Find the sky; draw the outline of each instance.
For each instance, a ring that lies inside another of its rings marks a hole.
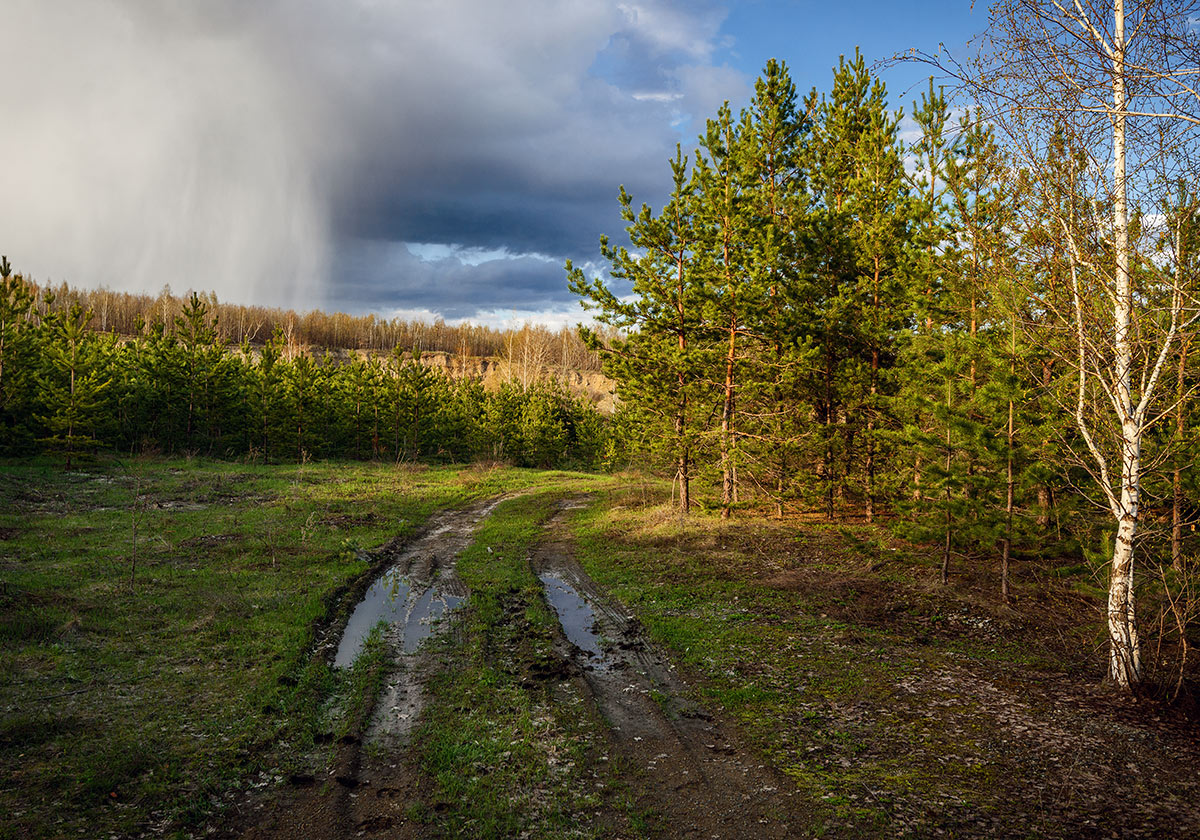
[[[910,49],[960,51],[986,24],[986,9],[969,2],[809,2],[805,0],[133,0],[4,0],[0,7],[4,70],[0,75],[0,249],[18,270],[40,281],[156,294],[160,289],[214,291],[223,301],[501,326],[530,322],[561,326],[585,317],[566,287],[565,259],[598,274],[600,234],[621,239],[618,187],[656,208],[665,200],[675,144],[691,150],[704,123],[724,101],[742,108],[767,58],[785,60],[800,91],[828,89],[838,57],[860,48],[870,63]],[[880,68],[895,107],[909,111],[929,72],[918,64]]]

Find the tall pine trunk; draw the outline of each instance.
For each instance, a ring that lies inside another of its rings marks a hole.
[[[870,374],[867,431],[866,474],[867,481],[865,507],[865,515],[867,523],[873,523],[875,515],[875,474],[876,470],[875,455],[876,400],[878,391],[879,359],[879,309],[880,257],[876,253],[874,261],[872,316],[871,365]]]
[[[690,511],[690,468],[689,449],[686,437],[687,405],[686,378],[682,369],[678,371],[679,401],[678,411],[675,421],[675,430],[677,438],[677,476],[680,486],[680,517],[687,516]],[[679,318],[677,339],[681,362],[685,356],[687,345],[684,311],[684,263],[681,255],[677,260],[677,313]]]
[[[722,495],[721,519],[730,519],[732,506],[735,500],[735,476],[733,460],[733,434],[735,390],[734,370],[736,347],[737,324],[735,319],[729,326],[728,347],[725,362],[725,374],[721,429]]]
[[[1014,450],[1015,428],[1014,424],[1015,404],[1010,392],[1007,408],[1008,412],[1006,442],[1007,446],[1006,457],[1006,486],[1005,531],[1002,544],[1001,581],[1001,596],[1006,604],[1010,599],[1009,579],[1013,526],[1015,490],[1014,463]],[[1014,315],[1010,320],[1010,377],[1015,379],[1016,371],[1016,323]]]

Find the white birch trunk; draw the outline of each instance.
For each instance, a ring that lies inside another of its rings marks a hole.
[[[1114,306],[1114,389],[1122,432],[1121,449],[1121,479],[1119,504],[1113,512],[1118,522],[1111,567],[1107,610],[1110,648],[1110,676],[1119,687],[1130,688],[1140,682],[1142,673],[1134,607],[1133,569],[1134,563],[1134,540],[1137,531],[1139,511],[1142,420],[1133,402],[1131,375],[1133,351],[1130,333],[1133,303],[1130,264],[1127,198],[1125,128],[1126,119],[1124,1],[1114,0],[1113,66],[1114,244],[1116,268]]]

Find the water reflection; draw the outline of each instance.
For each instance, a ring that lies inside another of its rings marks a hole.
[[[595,659],[598,665],[605,664],[599,637],[595,630],[595,617],[591,607],[570,584],[553,572],[546,572],[539,575],[544,587],[547,599],[557,615],[564,632],[569,641]]]
[[[416,651],[422,641],[432,634],[435,621],[461,604],[464,598],[443,593],[434,585],[415,592],[411,591],[408,579],[396,568],[386,572],[370,586],[350,617],[334,659],[334,667],[347,668],[360,653],[366,638],[374,626],[382,621],[399,628],[404,652],[409,653]]]

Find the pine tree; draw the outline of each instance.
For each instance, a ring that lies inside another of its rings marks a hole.
[[[755,482],[773,497],[777,515],[782,515],[784,501],[792,496],[792,484],[811,419],[811,408],[800,387],[802,376],[814,363],[814,348],[807,336],[812,332],[813,287],[803,268],[801,231],[808,208],[801,162],[803,147],[810,128],[808,116],[798,113],[796,90],[784,63],[771,59],[756,83],[754,97],[742,115],[740,132],[747,168],[743,206],[750,256],[748,267],[757,296],[755,317],[747,336],[753,345],[748,355],[750,391],[743,394],[742,435],[752,443],[757,463]]]
[[[33,303],[33,296],[21,274],[14,275],[7,257],[0,255],[0,452],[13,453],[19,449],[28,432],[26,420],[31,399],[30,374],[33,364],[33,338],[30,319]]]
[[[672,463],[680,493],[679,509],[682,516],[690,510],[694,451],[697,444],[696,398],[708,354],[701,343],[702,280],[694,258],[699,236],[696,229],[695,186],[688,177],[688,162],[679,148],[671,163],[674,187],[668,203],[657,217],[646,204],[636,213],[629,195],[622,186],[620,193],[621,213],[634,251],[610,245],[607,236],[601,239],[601,253],[610,264],[614,281],[632,284],[633,301],[620,298],[600,277],[589,282],[581,270],[567,263],[570,290],[581,297],[585,308],[597,311],[596,320],[626,333],[606,343],[593,331],[583,331],[589,346],[602,353],[605,373],[618,382],[618,395],[654,427],[668,426],[656,441]]]
[[[858,335],[868,368],[861,411],[865,416],[863,440],[865,451],[864,513],[868,522],[875,520],[879,447],[886,438],[880,434],[880,427],[888,422],[887,396],[891,393],[890,370],[895,359],[897,333],[911,323],[908,289],[907,251],[918,216],[916,204],[909,200],[898,135],[901,114],[886,111],[886,90],[877,79],[871,86],[866,121],[857,140],[848,206],[851,214],[851,229],[858,270],[854,291],[859,322]]]
[[[212,307],[193,291],[175,321],[175,334],[179,346],[184,390],[187,407],[184,436],[186,449],[193,450],[205,441],[210,452],[217,439],[223,405],[229,397],[226,378],[228,365],[224,363],[227,353],[218,333],[216,316],[209,317]]]
[[[808,268],[816,283],[817,310],[813,334],[821,351],[817,376],[811,387],[821,433],[817,438],[820,465],[818,475],[827,517],[833,518],[836,499],[848,490],[859,438],[865,438],[864,507],[873,516],[876,479],[875,454],[881,440],[883,369],[891,363],[895,333],[908,317],[904,291],[903,256],[914,214],[909,200],[897,138],[898,114],[888,113],[885,86],[872,77],[860,53],[852,61],[840,60],[828,98],[811,93],[807,105],[816,118],[806,164],[813,202],[806,229]]]
[[[909,270],[912,278],[911,305],[915,325],[901,346],[902,387],[893,404],[899,426],[924,434],[933,433],[929,406],[937,401],[940,385],[935,376],[936,365],[941,356],[942,325],[950,320],[945,310],[946,294],[945,272],[951,270],[958,257],[958,245],[946,201],[949,166],[959,153],[957,135],[950,130],[950,109],[943,91],[935,88],[931,77],[928,90],[919,103],[913,103],[913,119],[920,129],[921,135],[909,150],[915,162],[911,191],[915,214],[909,258]],[[895,465],[895,487],[919,508],[924,496],[923,477],[926,457],[920,446],[913,446]]]
[[[264,463],[271,463],[274,446],[279,437],[277,431],[282,407],[284,403],[281,385],[285,366],[282,361],[283,349],[286,340],[281,330],[277,328],[270,339],[262,348],[252,385],[260,434],[261,452]]]
[[[280,379],[290,430],[294,432],[296,458],[299,463],[304,463],[316,454],[319,443],[316,433],[319,409],[321,369],[308,354],[301,352],[291,359],[276,363],[282,368]]]
[[[44,363],[39,379],[46,413],[38,417],[49,433],[40,441],[50,448],[65,453],[66,469],[71,469],[73,457],[82,450],[94,449],[103,443],[95,434],[105,412],[105,393],[110,383],[98,364],[94,335],[87,326],[93,315],[76,303],[69,310],[52,313],[42,323],[48,334],[44,346]]]
[[[720,394],[718,445],[721,475],[721,518],[728,518],[737,499],[738,440],[737,409],[744,341],[761,319],[759,309],[767,295],[753,284],[758,274],[751,271],[750,219],[745,207],[747,183],[752,171],[744,141],[727,103],[720,109],[716,120],[710,120],[700,143],[705,154],[698,156],[695,181],[697,216],[695,262],[703,296],[702,322],[705,339],[713,344],[713,354],[720,362],[709,385]]]
[[[944,159],[940,171],[948,204],[939,230],[948,238],[938,246],[941,254],[934,267],[922,253],[923,269],[937,274],[924,280],[925,295],[915,290],[921,313],[909,345],[903,398],[909,423],[903,438],[922,466],[913,476],[916,486],[901,507],[910,517],[899,528],[913,538],[941,542],[942,552],[941,580],[948,581],[952,553],[987,555],[1001,548],[1001,590],[1007,595],[1008,565],[1014,526],[1016,413],[1021,398],[1016,380],[1014,305],[1002,306],[997,297],[1003,288],[1013,300],[1011,279],[1012,196],[1004,186],[1006,167],[988,129],[967,116],[962,121],[953,155]]]
[[[377,361],[356,355],[347,365],[338,381],[343,389],[342,400],[350,414],[353,431],[353,457],[361,460],[369,453],[373,456],[377,454],[378,423],[378,404],[381,397],[380,390],[382,371]]]
[[[393,350],[392,389],[392,416],[396,458],[418,459],[426,449],[426,438],[436,404],[438,372],[422,363],[420,359],[421,352],[418,344],[412,351],[411,358],[405,360],[403,351],[399,346]]]

